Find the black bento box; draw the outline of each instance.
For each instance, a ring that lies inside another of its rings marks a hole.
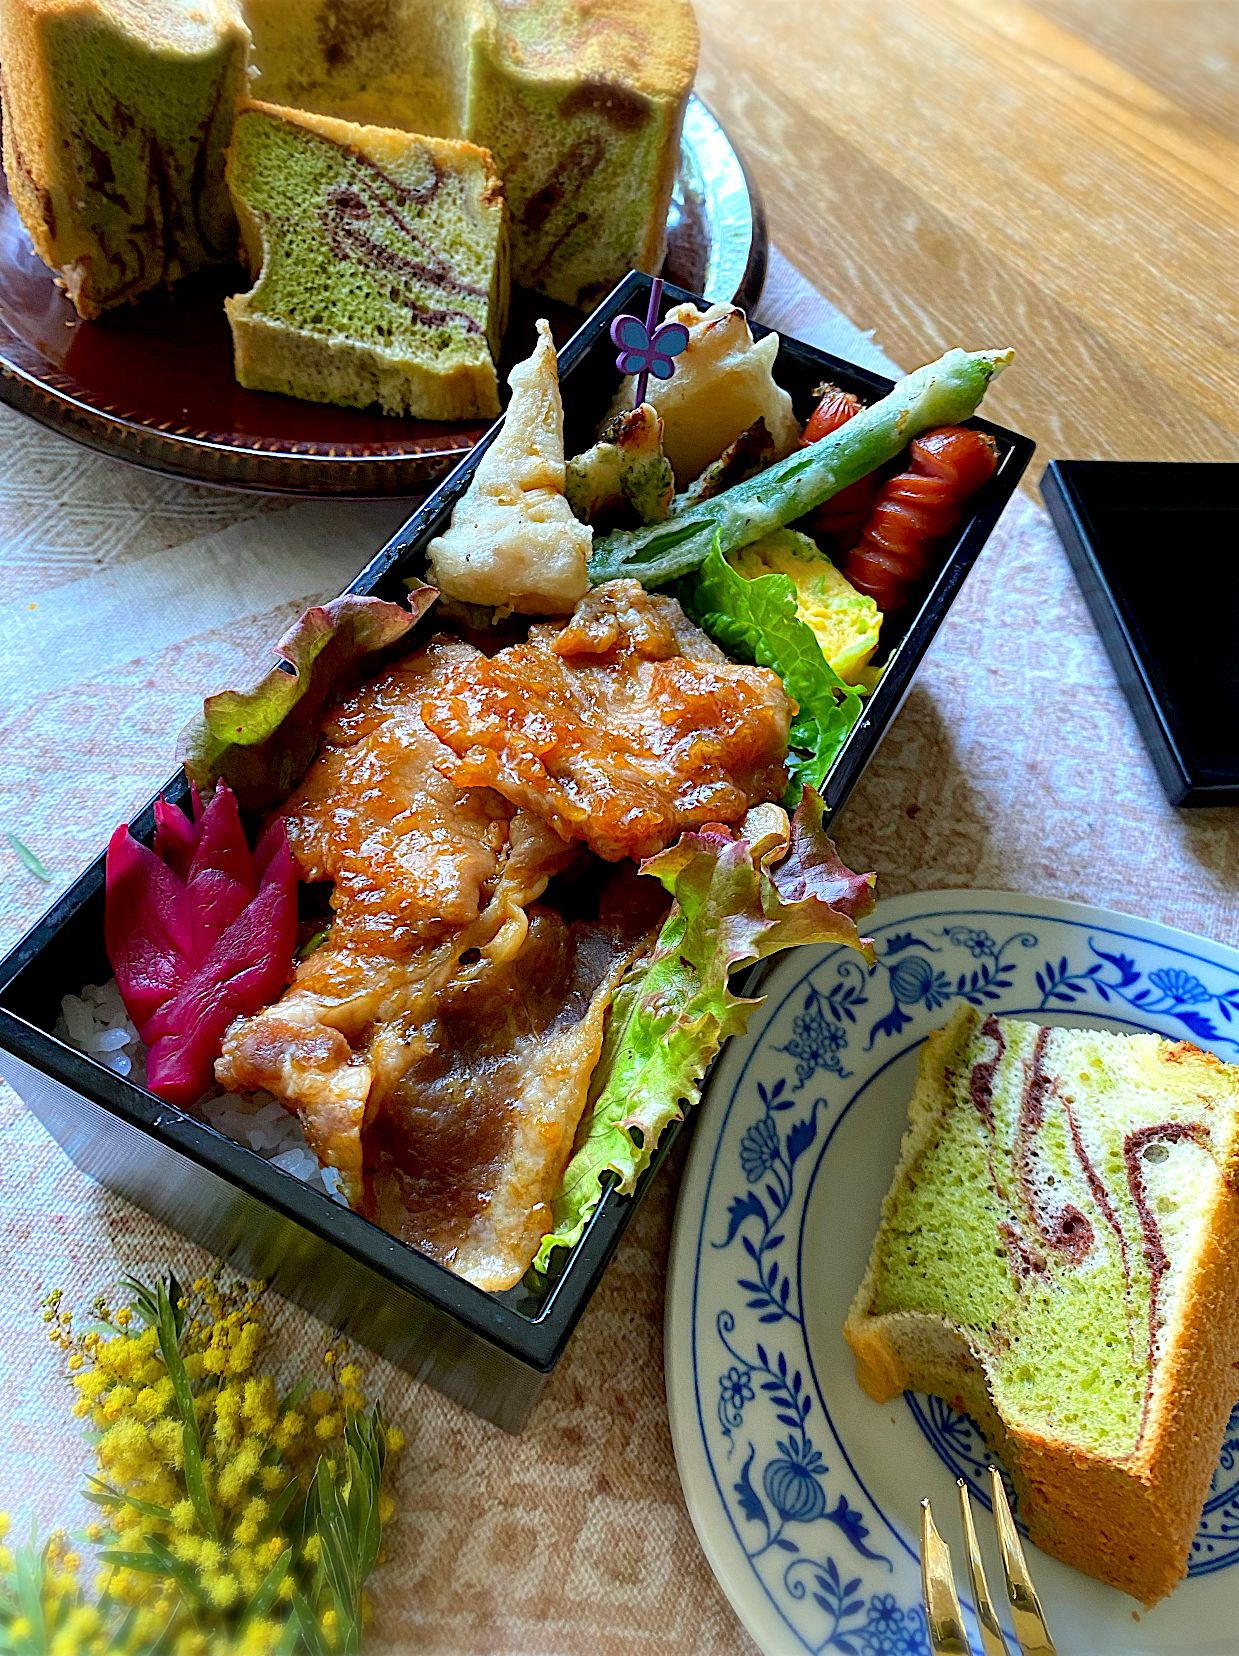
[[[104,858],[103,853],[0,965],[0,1070],[79,1168],[203,1245],[247,1276],[269,1278],[278,1290],[499,1426],[519,1431],[587,1304],[650,1180],[656,1178],[678,1129],[668,1129],[633,1198],[605,1195],[583,1237],[543,1288],[485,1293],[193,1117],[173,1108],[49,1034],[63,995],[111,976],[103,945]],[[918,602],[883,625],[886,672],[826,780],[823,797],[832,811],[841,808],[901,704],[915,671],[1032,455],[1032,441],[981,419],[974,421],[999,444],[998,471],[968,506],[966,519],[921,588]],[[608,326],[619,311],[645,316],[651,279],[636,272],[627,277],[558,354],[569,454],[588,445],[619,381]],[[404,577],[422,573],[422,547],[443,528],[495,431],[491,431],[361,573],[348,590],[395,599],[404,596]],[[871,401],[889,391],[891,382],[784,337],[776,370],[803,421],[812,409],[814,387],[827,379]],[[148,843],[153,833],[153,799],[132,826]],[[694,296],[667,285],[663,309]],[[186,792],[179,773],[163,790],[174,801]]]

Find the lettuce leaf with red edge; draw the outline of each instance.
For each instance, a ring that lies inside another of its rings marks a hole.
[[[325,706],[342,683],[375,671],[380,656],[404,638],[439,595],[434,587],[424,586],[409,591],[408,607],[350,593],[307,611],[276,644],[275,650],[295,671],[274,668],[250,691],[227,690],[205,698],[202,715],[191,720],[180,736],[179,756],[190,781],[205,795],[222,779],[228,782],[243,807],[262,812],[283,801],[308,768],[320,741],[319,720]]]
[[[751,809],[737,834],[720,826],[684,833],[674,845],[641,864],[641,873],[659,878],[675,901],[652,952],[617,992],[578,1144],[553,1203],[553,1223],[534,1265],[544,1271],[555,1248],[575,1245],[602,1195],[604,1179],[613,1174],[626,1194],[647,1166],[664,1128],[697,1099],[706,1069],[724,1040],[744,1030],[752,1010],[762,1002],[733,996],[728,984],[731,972],[800,942],[849,944],[872,962],[872,945],[860,936],[855,923],[872,909],[874,877],[846,869],[824,829],[821,796],[807,787],[791,822],[777,805]]]

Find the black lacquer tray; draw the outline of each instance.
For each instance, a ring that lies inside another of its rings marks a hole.
[[[633,1197],[607,1192],[583,1237],[542,1288],[486,1293],[187,1114],[169,1106],[49,1034],[62,996],[111,976],[103,948],[103,853],[0,965],[0,1071],[81,1169],[197,1241],[249,1276],[270,1278],[278,1290],[492,1421],[514,1432],[524,1423],[547,1373],[554,1367],[651,1180],[655,1179],[680,1127],[668,1128]],[[917,667],[1032,455],[1031,440],[983,420],[973,421],[998,441],[998,471],[968,505],[966,518],[905,611],[884,623],[884,676],[826,779],[823,798],[833,812],[843,805],[908,692]],[[620,310],[645,316],[651,279],[635,272],[621,283],[558,355],[569,453],[587,445],[619,382],[608,325]],[[496,426],[357,577],[349,590],[394,599],[404,597],[406,577],[421,575],[425,542],[445,528]],[[888,391],[892,382],[784,337],[776,371],[803,421],[812,409],[814,387],[827,379],[871,401]],[[148,843],[153,833],[153,800],[133,823],[134,832]],[[662,306],[697,297],[668,284]],[[179,773],[162,790],[172,800],[184,795]]]
[[[1041,480],[1041,492],[1171,805],[1239,805],[1239,659],[1235,647],[1239,618],[1239,585],[1234,570],[1239,537],[1239,463],[1052,461]],[[1190,559],[1197,588],[1206,600],[1193,603],[1176,588],[1176,559]]]

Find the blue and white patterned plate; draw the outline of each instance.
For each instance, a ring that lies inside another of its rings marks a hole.
[[[1239,1060],[1239,951],[1113,912],[1003,893],[937,891],[886,901],[870,923],[879,963],[871,971],[851,950],[795,951],[763,983],[767,998],[744,1039],[731,1043],[712,1078],[679,1200],[665,1320],[667,1392],[679,1472],[697,1533],[721,1585],[765,1656],[928,1656],[917,1547],[919,1500],[927,1494],[962,1566],[953,1479],[964,1475],[985,1504],[983,1446],[970,1422],[939,1401],[911,1395],[879,1407],[860,1391],[841,1327],[864,1268],[897,1155],[922,1041],[962,1000],[1004,1014],[1188,1038],[1230,1060]],[[1034,1550],[1030,1559],[1060,1656],[1234,1656],[1239,1622],[1239,1408],[1233,1416],[1193,1551],[1189,1580],[1151,1612]],[[987,1524],[980,1526],[993,1584],[1002,1578]]]

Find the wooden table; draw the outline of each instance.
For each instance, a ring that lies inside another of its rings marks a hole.
[[[1239,9],[1232,0],[1032,0],[696,0],[703,40],[699,89],[744,151],[765,198],[773,240],[817,286],[909,368],[953,345],[1013,345],[1018,359],[987,401],[987,411],[1035,437],[1041,449],[1028,486],[1051,458],[1239,459]]]

